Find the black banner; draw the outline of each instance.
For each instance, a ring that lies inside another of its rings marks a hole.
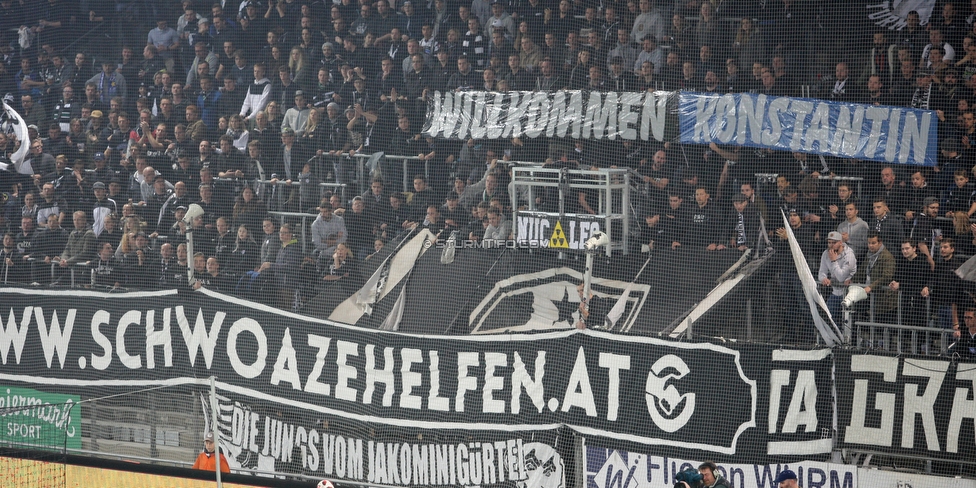
[[[674,92],[607,92],[601,91],[509,92],[459,91],[455,92],[434,92],[428,103],[424,134],[432,137],[464,140],[468,138],[482,139],[556,137],[562,138],[606,140],[650,140],[665,141],[669,101],[673,98]]]
[[[288,313],[208,292],[111,294],[5,289],[0,291],[0,357],[4,361],[0,379],[9,382],[54,385],[85,391],[195,382],[215,374],[219,392],[229,403],[278,405],[291,418],[304,419],[306,437],[317,419],[328,418],[350,425],[369,425],[405,433],[492,432],[494,442],[527,442],[526,435],[550,435],[556,429],[568,428],[584,436],[605,438],[620,445],[650,445],[667,452],[706,454],[717,459],[820,458],[830,451],[831,399],[831,351],[781,351],[765,346],[728,347],[706,343],[679,343],[652,338],[573,330],[543,333],[470,336],[422,336],[366,330]]]
[[[943,359],[873,355],[859,355],[843,352],[837,354],[838,444],[842,447],[860,451],[889,453],[926,458],[971,461],[976,448],[976,399],[976,364]]]
[[[282,405],[264,405],[239,395],[218,395],[218,408],[223,413],[217,425],[221,433],[221,447],[233,470],[300,474],[333,479],[401,486],[497,486],[550,487],[565,486],[567,464],[559,450],[560,436],[558,430],[533,432],[527,434],[484,431],[419,430],[409,429],[358,428],[338,418],[316,421],[307,412],[286,408],[283,413]],[[206,397],[201,397],[201,414],[208,417],[211,407]]]
[[[559,250],[570,250],[581,251],[585,250],[585,244],[588,239],[601,232],[601,225],[605,223],[606,219],[586,214],[566,214],[562,215],[550,213],[525,211],[517,211],[515,220],[516,236],[516,243],[532,248],[549,248]],[[602,231],[609,232],[609,228]]]

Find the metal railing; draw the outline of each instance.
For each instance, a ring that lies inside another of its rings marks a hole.
[[[301,181],[294,181],[288,182],[280,179],[276,180],[268,179],[266,180],[253,180],[256,184],[260,185],[263,189],[260,193],[267,195],[266,190],[272,187],[272,197],[265,202],[268,206],[268,211],[283,211],[286,205],[285,196],[287,192],[282,190],[282,188],[292,188],[299,189],[303,186]],[[327,191],[340,192],[340,193],[346,189],[347,185],[343,183],[333,183],[321,182],[316,184],[319,188],[319,195],[314,201],[308,202],[302,202],[299,198],[299,210],[303,210],[302,205],[304,203],[310,204],[317,207],[321,198],[324,196]]]
[[[852,183],[856,185],[856,189],[855,196],[860,199],[864,191],[862,187],[865,178],[859,177],[833,176],[827,175],[820,175],[817,180],[831,182],[835,183],[844,182]],[[757,188],[763,185],[775,184],[779,173],[755,173]]]
[[[406,156],[388,155],[384,154],[382,158],[392,160],[401,160],[402,164],[402,191],[412,191],[412,186],[413,175],[409,174],[409,165],[411,161],[423,161],[424,165],[424,174],[428,181],[430,180],[430,170],[429,161],[425,159],[423,160],[416,156]]]
[[[861,350],[879,350],[890,352],[915,354],[935,356],[945,354],[948,348],[954,341],[954,329],[944,328],[938,323],[938,317],[933,317],[930,297],[922,297],[925,309],[921,316],[925,325],[905,325],[906,312],[903,306],[903,291],[897,291],[897,306],[893,311],[895,315],[895,323],[879,322],[880,314],[876,313],[875,294],[869,294],[867,320],[855,320],[850,313],[845,313],[847,321],[844,325],[850,336],[850,347]],[[887,286],[880,290],[890,290]]]
[[[518,199],[521,187],[527,191],[527,195],[524,210],[531,213],[559,217],[567,214],[566,196],[573,190],[590,190],[598,193],[594,217],[604,220],[602,229],[610,238],[610,245],[606,246],[606,252],[609,257],[614,250],[628,254],[631,216],[631,198],[630,169],[603,168],[587,170],[546,168],[534,166],[521,166],[517,165],[512,167],[512,181],[509,189],[513,210],[517,216],[519,207],[523,202]],[[557,207],[559,211],[540,211],[536,203],[536,191],[546,188],[556,189],[558,193]],[[516,225],[513,229],[516,239],[518,230]],[[618,228],[615,223],[621,224]]]

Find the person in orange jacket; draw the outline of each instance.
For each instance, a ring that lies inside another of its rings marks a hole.
[[[214,472],[215,470],[215,447],[214,436],[212,432],[208,432],[205,436],[204,441],[204,450],[198,456],[192,468]],[[229,473],[230,469],[227,461],[224,455],[220,453],[220,470],[225,473]]]

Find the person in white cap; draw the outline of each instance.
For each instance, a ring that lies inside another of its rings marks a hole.
[[[215,456],[215,445],[213,432],[207,432],[204,438],[204,449],[198,456],[192,468],[202,470],[214,472],[216,467]],[[229,473],[230,469],[225,457],[221,452],[220,457],[220,466],[221,472]]]
[[[832,292],[827,301],[828,308],[835,322],[840,321],[841,304],[848,287],[857,269],[857,261],[853,250],[844,243],[842,233],[833,230],[827,237],[827,249],[822,253],[818,275],[818,279],[822,285],[832,287]]]

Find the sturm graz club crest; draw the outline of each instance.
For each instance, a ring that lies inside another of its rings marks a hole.
[[[936,0],[892,0],[890,1],[875,1],[866,3],[867,14],[872,23],[877,26],[891,30],[901,30],[906,26],[908,13],[914,11],[918,13],[922,25],[926,24],[932,14],[936,4]]]
[[[538,272],[516,275],[497,282],[494,287],[471,312],[469,324],[473,333],[517,332],[538,330],[571,329],[579,319],[580,296],[577,287],[583,280],[583,273],[570,268],[561,267],[543,270]],[[645,284],[633,284],[627,299],[626,307],[617,324],[618,328],[627,329],[633,324],[642,308],[651,287]],[[629,284],[623,281],[593,277],[592,290],[595,296],[617,301]]]

